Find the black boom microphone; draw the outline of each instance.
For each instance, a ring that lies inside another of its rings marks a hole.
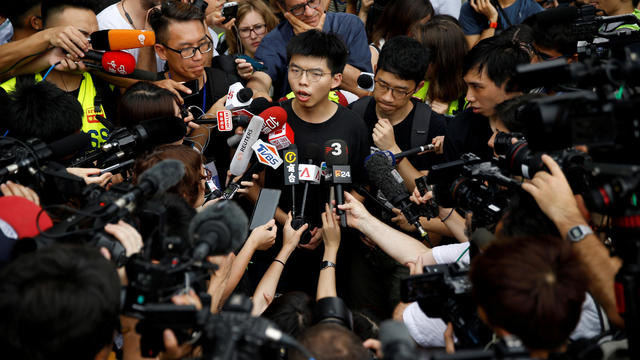
[[[342,184],[347,183],[345,184],[351,183],[351,178],[350,167],[348,164],[348,146],[344,140],[337,139],[333,139],[325,142],[324,150],[325,154],[325,159],[327,166],[331,168],[331,178],[333,185],[334,196],[336,201],[336,212],[340,217],[340,222],[342,227],[347,227],[346,216],[345,211],[340,209],[339,206],[344,204],[344,200],[342,188]]]
[[[400,209],[406,218],[409,224],[416,226],[422,237],[428,240],[428,235],[421,225],[419,219],[419,214],[414,210],[414,205],[409,199],[409,194],[403,184],[402,178],[399,174],[389,163],[387,156],[382,153],[374,153],[369,158],[365,165],[369,178],[375,186],[379,188],[389,202]]]
[[[40,142],[37,143],[31,147],[33,151],[30,156],[5,167],[0,170],[0,177],[11,173],[15,173],[22,168],[28,167],[35,163],[37,163],[49,160],[58,160],[79,151],[89,147],[91,144],[91,136],[88,134],[80,132],[82,133],[76,133],[55,141],[48,145]]]

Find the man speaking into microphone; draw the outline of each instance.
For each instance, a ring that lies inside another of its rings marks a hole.
[[[322,165],[326,149],[322,146],[330,139],[341,139],[347,146],[329,144],[329,150],[337,154],[347,154],[348,165],[351,166],[353,182],[364,183],[365,174],[363,164],[369,148],[368,136],[365,124],[357,115],[350,110],[329,100],[328,95],[330,90],[339,86],[342,79],[342,74],[347,58],[347,48],[339,37],[314,30],[310,30],[293,38],[287,46],[288,78],[295,97],[280,104],[287,113],[287,125],[295,135],[299,168],[308,170],[310,178],[305,181],[307,174],[299,173],[300,179],[294,190],[284,184],[283,170],[266,170],[264,187],[282,189],[276,220],[283,225],[294,201],[298,216],[302,211],[302,203],[305,202],[304,218],[309,224],[309,242],[298,246],[305,251],[294,252],[287,265],[280,284],[284,288],[290,290],[304,290],[314,294],[316,285],[309,279],[316,279],[322,262],[322,251],[314,251],[322,241],[322,229],[321,214],[330,199],[330,184],[317,185],[312,179],[311,170]],[[316,144],[317,150],[309,149],[310,144]],[[349,192],[350,188],[345,183],[344,190]],[[296,199],[291,199],[294,192]],[[304,194],[307,186],[306,199]]]

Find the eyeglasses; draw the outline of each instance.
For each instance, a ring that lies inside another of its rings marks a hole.
[[[264,24],[258,24],[254,26],[247,28],[238,28],[238,32],[240,37],[245,38],[250,37],[251,32],[255,32],[256,36],[264,34],[266,31],[266,25]]]
[[[380,80],[375,80],[376,87],[375,85],[374,91],[378,89],[385,93],[390,90],[391,90],[392,97],[396,98],[397,99],[405,97],[406,97],[414,92],[395,88],[390,86],[386,83]]]
[[[300,16],[304,14],[306,7],[307,6],[308,6],[312,9],[313,9],[317,8],[320,4],[320,0],[308,0],[306,3],[297,5],[287,11],[291,13],[295,16]]]
[[[557,56],[553,56],[546,53],[544,53],[538,50],[534,47],[532,46],[533,51],[535,55],[536,55],[543,61],[547,61],[551,60],[560,59],[566,58],[566,56],[562,55]]]
[[[207,41],[203,43],[196,47],[187,47],[180,49],[174,49],[165,44],[161,44],[165,47],[170,50],[180,54],[182,58],[187,59],[194,57],[197,51],[204,55],[212,50],[213,41],[206,35]]]
[[[306,69],[306,70],[294,65],[289,67],[289,76],[294,79],[300,79],[305,72],[308,78],[313,82],[318,82],[325,75],[332,74],[329,72],[325,73],[318,69]]]

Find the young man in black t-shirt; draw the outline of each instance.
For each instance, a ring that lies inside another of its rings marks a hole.
[[[356,113],[329,100],[328,95],[330,90],[339,86],[342,78],[342,72],[348,55],[348,51],[342,40],[334,34],[326,34],[316,30],[310,30],[293,38],[287,46],[288,72],[289,82],[295,97],[281,104],[288,114],[287,123],[294,132],[300,164],[309,162],[305,155],[308,151],[307,146],[312,143],[316,144],[319,150],[312,157],[312,163],[319,167],[324,160],[324,154],[321,150],[327,140],[340,139],[346,142],[348,149],[334,149],[334,151],[347,151],[353,182],[364,182],[364,160],[368,152],[369,144],[366,126]],[[309,222],[313,236],[309,244],[301,246],[313,250],[321,241],[320,215],[324,210],[324,203],[329,202],[329,191],[323,186],[311,185],[306,205],[305,216]],[[286,214],[292,207],[291,191],[287,189],[282,194],[280,201],[280,209],[276,215],[276,219],[280,224],[286,222]],[[280,168],[274,171],[267,171],[266,187],[284,188],[283,172]],[[296,201],[298,210],[301,204],[304,185],[300,184],[296,189]]]
[[[365,125],[361,118],[352,111],[329,100],[328,95],[330,90],[339,86],[342,78],[342,72],[347,60],[348,49],[337,35],[323,33],[316,30],[311,30],[294,37],[287,46],[288,79],[295,97],[281,104],[288,114],[287,124],[295,133],[295,143],[298,149],[298,161],[301,165],[310,162],[318,166],[325,160],[323,148],[327,140],[340,139],[346,143],[346,148],[334,147],[333,152],[347,152],[353,182],[363,183],[365,178],[364,161],[369,149],[369,136]],[[303,290],[314,295],[322,258],[322,251],[297,251],[290,257],[280,282],[281,290]],[[309,224],[311,238],[308,244],[298,245],[305,250],[315,250],[322,241],[322,224],[320,216],[330,199],[330,184],[324,183],[320,185],[309,185],[305,208],[305,219]],[[292,209],[292,194],[290,186],[285,186],[282,167],[275,170],[267,168],[264,187],[282,189],[279,205],[276,215],[277,222],[285,224],[287,213]],[[299,216],[303,199],[304,185],[302,181],[295,189],[296,210]],[[316,154],[307,155],[311,143],[318,145]],[[349,185],[345,184],[343,191],[349,191]]]
[[[363,97],[350,106],[363,117],[372,137],[376,150],[388,150],[395,154],[419,146],[443,141],[438,136],[445,135],[446,129],[445,117],[431,110],[429,106],[411,98],[411,95],[423,86],[428,64],[428,51],[416,40],[403,35],[390,39],[382,48],[376,68],[373,97]],[[414,155],[399,161],[397,167],[409,191],[413,191],[415,179],[424,175],[420,172],[426,170],[432,165],[439,162],[441,157],[432,152],[424,155]],[[411,143],[419,138],[420,143]]]

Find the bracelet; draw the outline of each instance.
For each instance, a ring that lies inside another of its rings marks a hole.
[[[498,25],[498,23],[496,22],[490,22],[489,24],[489,28],[496,29],[497,29]]]
[[[330,267],[336,268],[337,264],[330,261],[326,261],[326,260],[321,263],[321,269],[319,270],[323,270]]]
[[[283,265],[284,267],[285,265],[285,263],[283,261],[276,259],[272,260],[275,262],[277,262]]]
[[[450,212],[445,218],[441,219],[442,224],[443,223],[451,216],[455,209],[454,207]]]

